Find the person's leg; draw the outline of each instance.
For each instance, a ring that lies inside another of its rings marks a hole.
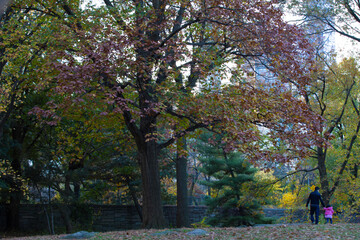
[[[330,219],[330,223],[332,224],[333,223],[332,218],[328,218]]]
[[[326,224],[329,222],[329,218],[325,218],[326,220]]]
[[[319,206],[315,206],[314,209],[315,207],[315,224],[318,224],[319,220],[319,214],[320,210],[319,212]]]
[[[312,223],[314,223],[314,218],[315,208],[312,206],[310,206],[310,218]]]

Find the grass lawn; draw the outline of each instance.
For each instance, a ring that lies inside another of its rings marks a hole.
[[[111,232],[96,233],[94,237],[90,238],[92,240],[119,239],[135,239],[139,240],[146,239],[170,239],[174,240],[181,239],[245,239],[257,239],[261,240],[268,239],[284,240],[289,239],[335,239],[348,240],[360,239],[360,224],[337,223],[332,225],[331,224],[325,225],[321,224],[317,225],[305,224],[298,224],[294,225],[288,224],[259,226],[253,227],[231,228],[201,228],[207,232],[207,235],[193,236],[187,234],[195,229],[190,229],[188,228],[155,230],[157,229],[145,230],[134,230]],[[5,239],[32,240],[38,239],[41,240],[60,239],[67,235],[57,235],[53,236],[33,236],[29,237],[7,238]]]

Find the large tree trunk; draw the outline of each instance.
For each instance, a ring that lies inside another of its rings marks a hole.
[[[10,198],[10,203],[8,206],[6,214],[6,219],[7,217],[6,223],[7,223],[6,227],[6,231],[18,231],[19,229],[19,220],[20,214],[19,216],[20,204],[20,199],[19,195],[22,193],[18,191],[14,191],[16,192],[12,192]]]
[[[183,155],[187,148],[186,143],[186,139],[184,137],[178,140],[178,150],[176,162],[176,167],[177,189],[177,206],[176,221],[177,227],[189,227],[190,225],[189,219],[188,196],[187,181],[188,177],[187,170],[187,156]]]
[[[66,231],[67,234],[72,233],[73,229],[71,220],[70,216],[71,214],[71,210],[68,205],[72,203],[72,192],[70,184],[71,184],[71,171],[68,171],[65,176],[64,189],[63,193],[62,191],[62,196],[64,203],[65,204],[58,204],[58,206],[62,219],[63,219]]]
[[[321,187],[320,192],[321,190],[323,200],[326,205],[330,202],[331,195],[331,191],[329,187],[329,183],[326,168],[326,149],[324,150],[323,148],[319,147],[318,146],[317,153],[318,166],[320,181]]]
[[[10,151],[11,162],[11,166],[15,173],[14,180],[10,185],[12,191],[10,194],[10,204],[9,208],[7,212],[7,225],[6,230],[15,231],[19,230],[19,219],[20,217],[19,212],[21,200],[23,193],[21,189],[22,187],[22,181],[17,177],[22,176],[21,165],[22,160],[23,156],[23,151],[22,146],[26,130],[22,127],[21,123],[16,123],[13,127],[12,133],[12,137],[14,145]]]
[[[149,103],[154,102],[149,93],[153,92],[150,88],[149,90],[140,92],[139,101],[140,109],[143,109],[143,114],[140,118],[140,127],[138,128],[133,120],[130,111],[124,111],[124,115],[125,121],[136,142],[141,173],[143,198],[142,207],[142,226],[145,228],[163,228],[168,226],[163,213],[163,208],[161,200],[161,193],[160,178],[158,158],[160,149],[157,139],[156,118],[157,114],[153,112],[147,112],[151,107]],[[138,82],[146,82],[139,76]]]
[[[62,219],[63,219],[67,235],[68,234],[73,232],[73,230],[72,223],[70,215],[71,215],[71,211],[68,205],[64,204],[59,204],[58,206]]]
[[[143,217],[143,228],[163,228],[167,226],[167,224],[163,213],[163,209],[161,199],[161,191],[159,171],[158,158],[158,152],[157,145],[155,141],[156,140],[144,141],[141,147],[140,145],[139,154],[140,162],[142,179],[143,203],[142,213]]]

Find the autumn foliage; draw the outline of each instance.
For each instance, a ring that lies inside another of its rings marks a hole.
[[[47,105],[34,107],[31,113],[44,123],[57,125],[71,116],[78,120],[77,113],[89,113],[87,119],[100,122],[107,118],[110,122],[103,122],[106,128],[113,126],[121,133],[119,145],[126,145],[127,149],[136,148],[137,154],[136,158],[141,169],[143,226],[150,228],[164,227],[166,223],[162,212],[159,164],[160,153],[175,144],[177,140],[204,128],[225,133],[223,141],[226,151],[239,151],[254,164],[268,169],[271,162],[288,162],[295,158],[302,159],[310,154],[309,147],[324,144],[318,134],[321,129],[321,118],[306,105],[303,96],[315,70],[313,51],[302,30],[295,26],[285,23],[277,1],[195,1],[181,0],[173,2],[167,1],[137,1],[113,2],[105,0],[103,6],[98,8],[80,7],[79,1],[66,1],[59,5],[55,0],[38,4],[28,1],[14,6],[34,14],[40,14],[46,28],[38,30],[43,33],[51,30],[52,34],[36,44],[47,47],[42,56],[47,62],[36,69],[38,78],[36,84],[37,91],[48,90],[49,101]],[[275,77],[272,81],[258,80],[257,68],[260,64]],[[82,149],[73,155],[81,160]],[[72,141],[65,136],[64,141]]]

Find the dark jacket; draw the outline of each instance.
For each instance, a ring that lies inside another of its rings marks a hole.
[[[311,192],[308,198],[306,205],[307,208],[309,203],[309,201],[311,206],[319,206],[319,200],[324,208],[325,206],[325,205],[321,197],[320,193],[316,190],[312,192]]]

